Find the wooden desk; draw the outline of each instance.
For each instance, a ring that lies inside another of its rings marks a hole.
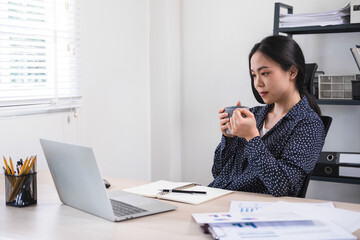
[[[0,239],[74,239],[78,240],[87,239],[94,239],[98,240],[105,239],[187,239],[211,239],[211,237],[202,233],[198,225],[192,218],[191,213],[212,212],[224,212],[229,210],[231,200],[254,201],[278,201],[280,200],[292,202],[322,202],[317,200],[295,198],[287,197],[277,198],[266,195],[250,193],[238,192],[198,205],[192,205],[173,202],[178,208],[174,211],[154,215],[116,223],[97,217],[64,205],[60,202],[55,188],[50,175],[48,172],[40,172],[38,175],[38,201],[37,205],[22,208],[8,207],[5,205],[4,176],[1,176],[0,185]],[[112,179],[108,179],[112,185],[111,191],[142,184],[145,182]],[[360,204],[354,204],[339,202],[334,202],[336,207],[356,211],[360,211]],[[360,228],[354,233],[359,239],[360,235]]]

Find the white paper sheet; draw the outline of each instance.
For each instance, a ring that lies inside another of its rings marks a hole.
[[[254,212],[259,209],[269,206],[277,202],[262,202],[242,201],[232,201],[230,207],[229,212],[234,213],[243,213]],[[299,206],[310,206],[329,207],[334,208],[334,206],[332,202],[326,202],[324,203],[287,203],[294,207]]]
[[[279,212],[263,213],[258,212],[244,213],[232,213],[228,212],[212,213],[193,213],[192,215],[196,222],[201,224],[206,223],[248,223],[262,222],[285,221],[308,221],[312,219],[294,212],[285,212],[283,211]]]
[[[317,203],[293,203],[278,201],[280,202],[262,202],[232,201],[229,212],[219,213],[207,213],[193,214],[193,217],[198,223],[203,224],[207,223],[209,226],[209,230],[216,239],[225,240],[259,239],[276,240],[301,240],[305,239],[310,240],[334,240],[338,239],[347,240],[354,240],[358,238],[350,233],[355,232],[360,226],[360,213],[352,211],[335,208],[333,202]]]
[[[360,212],[351,211],[342,209],[325,207],[321,207],[314,205],[307,205],[299,203],[297,204],[285,202],[278,202],[274,204],[263,208],[258,211],[265,215],[270,214],[282,212],[295,212],[308,217],[312,219],[316,219],[330,221],[341,227],[347,231],[351,233],[355,231],[360,228]]]
[[[319,221],[291,221],[289,222],[268,222],[256,223],[234,224],[228,223],[214,224],[210,224],[209,229],[212,234],[214,239],[227,240],[245,240],[251,239],[282,240],[316,240],[353,240],[357,239],[355,236],[345,231],[341,228],[331,223],[326,223]]]

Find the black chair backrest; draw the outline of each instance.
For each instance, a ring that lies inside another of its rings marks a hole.
[[[304,181],[303,186],[299,194],[299,197],[304,198],[305,198],[307,190],[312,173],[312,170],[306,177]],[[332,118],[329,116],[321,116],[321,119],[324,125],[325,131],[325,138],[329,130],[330,126],[332,122]]]
[[[315,96],[314,81],[314,79],[318,66],[316,63],[309,63],[305,64],[305,73],[304,86],[312,96]]]
[[[328,116],[321,116],[321,119],[324,125],[325,131],[325,137],[326,137],[332,122],[332,117]]]

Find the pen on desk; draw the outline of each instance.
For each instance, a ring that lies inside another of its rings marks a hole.
[[[20,174],[18,175],[22,175],[23,171],[25,170],[26,166],[28,163],[28,159],[27,157],[23,164],[20,170]]]
[[[200,191],[184,190],[168,189],[162,189],[159,191],[166,193],[170,193],[172,192],[177,193],[181,193],[196,194],[206,194],[206,191]]]

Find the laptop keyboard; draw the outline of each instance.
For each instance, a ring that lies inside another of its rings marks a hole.
[[[117,216],[119,217],[133,214],[138,213],[144,212],[148,211],[122,202],[111,199],[110,198],[111,203],[115,216]]]

